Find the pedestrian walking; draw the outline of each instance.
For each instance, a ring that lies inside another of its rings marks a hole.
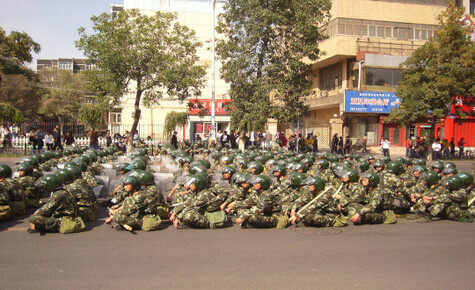
[[[47,150],[53,150],[54,139],[53,135],[49,132],[48,131],[44,138],[44,142],[47,147]]]
[[[63,150],[61,134],[61,130],[60,130],[59,126],[58,126],[53,129],[53,133],[54,143],[53,150],[58,150],[56,149]]]
[[[440,143],[440,139],[436,139],[433,143],[431,147],[432,147],[432,156],[433,160],[437,160],[440,159],[441,149],[442,151],[442,145]]]
[[[368,136],[364,135],[361,140],[362,148],[362,153],[366,153],[367,151],[367,137]]]
[[[91,128],[88,134],[88,136],[90,139],[90,148],[96,150],[98,150],[98,135],[94,128]]]
[[[390,141],[387,139],[383,139],[385,140],[381,141],[381,146],[383,153],[384,156],[386,157],[390,157],[390,151],[389,153],[390,147]]]
[[[171,139],[170,145],[173,149],[177,149],[178,147],[177,133],[178,132],[174,131],[172,136]]]

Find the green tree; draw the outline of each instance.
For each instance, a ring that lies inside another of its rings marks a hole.
[[[475,95],[475,45],[467,36],[470,32],[469,28],[460,26],[460,21],[463,16],[463,9],[456,6],[452,0],[446,9],[438,17],[441,28],[437,31],[436,36],[428,41],[421,47],[415,51],[411,57],[401,64],[403,71],[403,76],[398,85],[397,94],[401,99],[400,107],[391,111],[390,120],[408,126],[428,117],[432,118],[430,140],[432,144],[437,119],[446,116],[450,113],[450,108],[454,101],[454,97],[459,96],[466,97]],[[473,102],[473,98],[465,98],[465,102]]]
[[[225,40],[218,41],[217,52],[223,62],[222,73],[223,79],[230,84],[230,94],[232,101],[232,128],[251,130],[263,129],[266,125],[268,118],[274,118],[282,122],[287,122],[295,120],[301,117],[307,109],[301,98],[310,94],[311,90],[311,82],[308,77],[312,72],[309,63],[317,60],[321,54],[318,43],[326,37],[319,31],[319,26],[328,20],[332,1],[326,0],[229,0],[224,7],[224,12],[220,17],[217,32],[225,34]]]
[[[168,137],[172,134],[172,132],[176,130],[176,127],[180,125],[182,126],[186,124],[189,118],[189,116],[188,112],[177,112],[173,111],[166,114],[164,129],[164,134],[167,138]]]
[[[59,121],[61,129],[62,130],[64,122],[69,119],[75,119],[79,112],[81,105],[84,101],[86,93],[84,89],[84,80],[82,74],[74,74],[67,70],[63,70],[55,68],[48,68],[40,71],[40,79],[45,92],[42,96],[40,108],[37,111],[45,117],[57,119]]]
[[[146,107],[157,102],[166,95],[170,98],[183,100],[200,95],[204,80],[205,67],[197,64],[198,58],[195,51],[202,44],[198,42],[194,32],[187,27],[176,23],[176,14],[159,12],[152,16],[141,15],[138,10],[126,10],[119,13],[117,18],[113,19],[107,14],[92,17],[94,34],[88,36],[84,28],[79,28],[80,40],[76,42],[76,46],[83,51],[91,63],[95,64],[97,69],[88,73],[89,86],[100,97],[118,99],[123,93],[135,93],[135,107],[134,122],[130,132],[135,132],[140,118],[140,108],[141,100]],[[131,149],[132,138],[129,137]]]
[[[13,31],[8,35],[4,29],[0,27],[0,74],[24,74],[33,77],[34,73],[23,65],[30,63],[33,58],[31,52],[39,53],[41,49],[40,45],[34,41],[27,33],[23,32]]]
[[[9,103],[0,103],[0,122],[10,122],[19,124],[23,122],[24,120],[24,116],[20,110],[19,110]]]
[[[37,115],[38,107],[40,106],[41,96],[45,90],[41,89],[37,80],[31,80],[26,76],[22,74],[5,74],[3,77],[0,87],[0,102],[5,103],[9,103],[22,112],[25,118],[32,121]]]
[[[91,126],[93,128],[97,128],[100,126],[104,126],[105,124],[105,115],[107,112],[107,108],[109,107],[106,107],[100,104],[84,104],[80,109],[78,118],[79,120],[87,125]]]

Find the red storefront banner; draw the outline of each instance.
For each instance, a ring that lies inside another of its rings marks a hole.
[[[193,100],[189,100],[189,114],[192,115],[198,115],[201,113],[205,115],[211,115],[211,99],[195,99]],[[225,104],[226,104],[232,101],[228,99],[216,99],[215,102],[215,115],[230,115],[226,112],[225,108]]]

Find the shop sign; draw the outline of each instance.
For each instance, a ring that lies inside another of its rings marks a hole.
[[[189,114],[192,115],[211,115],[211,99],[190,99],[189,102]],[[216,99],[215,102],[215,115],[228,115],[228,114],[225,109],[225,104],[231,102],[231,100],[227,99]]]
[[[368,113],[389,113],[395,108],[399,107],[400,103],[400,99],[392,92],[380,92],[358,91],[345,91],[345,112]]]

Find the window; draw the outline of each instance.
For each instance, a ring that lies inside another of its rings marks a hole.
[[[323,90],[331,90],[341,88],[342,84],[342,67],[341,63],[339,63],[320,69],[320,89]]]
[[[365,84],[372,86],[397,86],[402,77],[401,71],[398,69],[374,68],[368,67],[365,70]]]
[[[369,26],[369,36],[371,37],[375,37],[376,35],[376,27],[374,26]]]
[[[392,36],[392,28],[390,27],[385,27],[385,37],[387,38],[391,38]]]
[[[119,112],[110,112],[109,115],[109,123],[121,123],[121,113]]]

